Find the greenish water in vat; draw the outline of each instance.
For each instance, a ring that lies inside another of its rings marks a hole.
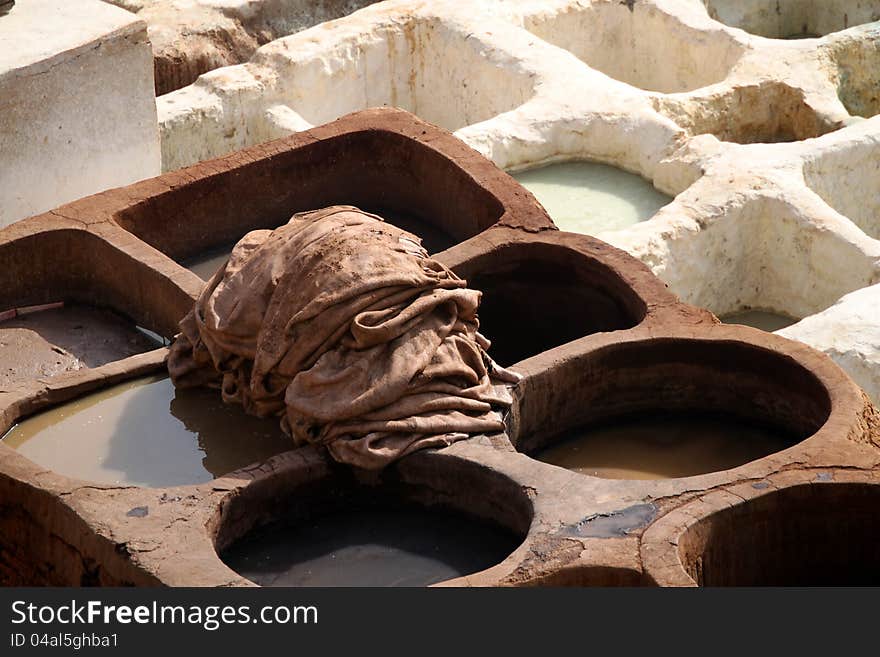
[[[651,183],[639,176],[608,165],[592,162],[578,161],[551,164],[511,174],[538,199],[561,230],[593,235],[605,231],[620,230],[649,219],[672,200],[669,196],[656,190]]]

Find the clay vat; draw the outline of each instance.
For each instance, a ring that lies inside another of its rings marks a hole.
[[[670,301],[674,299],[648,270],[624,254],[593,238],[570,233],[547,232],[525,237],[519,232],[497,227],[438,256],[472,287],[483,292],[479,315],[482,331],[493,341],[489,353],[501,364],[510,365],[591,334],[629,329],[643,320],[652,301]]]
[[[219,68],[201,76],[194,84],[157,98],[162,147],[163,170],[171,170],[287,134],[320,125],[355,111],[382,106],[403,108],[451,132],[485,122],[517,110],[535,96],[538,82],[532,72],[522,67],[522,54],[495,47],[491,33],[483,34],[479,12],[468,12],[469,20],[446,20],[446,7],[437,15],[434,7],[390,2],[368,7],[327,27],[292,35],[266,44],[247,63]]]
[[[726,315],[719,318],[725,323],[749,326],[769,332],[774,332],[795,324],[799,320],[782,314],[769,311],[751,309]]]
[[[842,125],[840,121],[816,111],[802,89],[779,80],[763,80],[728,88],[722,87],[691,96],[664,96],[653,98],[652,103],[657,110],[670,118],[692,135],[711,134],[723,141],[742,144],[794,142],[814,138],[839,129]]]
[[[880,580],[880,556],[877,552],[877,540],[880,535],[880,517],[876,512],[880,497],[880,486],[867,484],[833,484],[825,486],[803,484],[780,491],[770,492],[741,505],[717,512],[699,521],[683,535],[678,547],[688,574],[699,584],[705,586],[761,586],[876,585]]]
[[[880,7],[875,3],[861,0],[764,0],[703,0],[711,17],[733,27],[737,27],[756,35],[772,38],[793,39],[818,37],[865,23],[880,20]]]
[[[875,585],[880,578],[880,557],[875,546],[880,525],[876,511],[880,495],[880,485],[869,473],[822,471],[809,475],[796,475],[786,482],[772,479],[752,485],[748,491],[737,488],[742,497],[708,495],[672,513],[651,532],[647,567],[658,583],[706,586],[840,586]],[[664,555],[671,557],[670,566],[659,566]],[[668,551],[660,546],[661,537],[665,537]]]
[[[530,17],[526,22],[526,28],[541,38],[569,51],[591,67],[611,77],[644,90],[671,93],[689,91],[720,82],[726,78],[743,53],[743,49],[729,34],[718,31],[708,40],[696,28],[677,17],[641,3],[592,2],[584,5],[574,5],[556,13]]]
[[[710,339],[696,340],[670,338],[630,342],[625,339],[594,350],[560,366],[548,380],[549,388],[530,381],[520,393],[519,426],[513,437],[517,450],[551,462],[577,463],[578,455],[565,454],[559,449],[580,439],[584,468],[597,467],[602,477],[651,478],[690,476],[736,467],[796,444],[816,434],[828,419],[831,403],[828,391],[811,372],[789,358],[746,342]],[[730,444],[736,441],[752,441],[752,445]],[[701,454],[701,441],[711,453]],[[620,442],[617,451],[610,440]]]
[[[531,520],[530,500],[513,481],[486,471],[473,464],[434,458],[426,471],[399,464],[375,477],[336,468],[314,474],[302,468],[270,476],[250,485],[226,503],[214,522],[215,545],[225,564],[258,584],[281,586],[424,586],[485,570],[503,561],[523,542]]]
[[[656,190],[650,182],[637,175],[609,165],[585,161],[564,161],[530,168],[516,172],[512,175],[539,200],[561,230],[592,235],[605,231],[620,230],[649,219],[673,199]]]
[[[205,482],[293,448],[293,441],[283,433],[276,418],[262,419],[247,415],[239,406],[223,403],[216,390],[206,389],[176,390],[168,377],[152,376],[133,380],[103,389],[20,421],[3,438],[4,443],[44,467],[73,478],[114,485],[165,487]]]
[[[85,369],[98,369],[109,364],[162,346],[162,336],[173,336],[180,313],[189,303],[188,297],[168,280],[131,256],[122,245],[108,241],[86,230],[70,228],[58,217],[49,215],[39,223],[22,222],[5,230],[0,238],[0,307],[3,311],[0,329],[4,367],[0,377],[7,391],[38,379]],[[59,258],[62,253],[64,258],[62,267]]]

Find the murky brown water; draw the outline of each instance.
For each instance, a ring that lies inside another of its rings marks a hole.
[[[769,332],[774,332],[792,325],[799,320],[780,314],[766,311],[756,310],[750,310],[723,316],[719,318],[723,323],[744,325],[760,329]]]
[[[588,475],[612,479],[660,479],[684,477],[730,469],[787,448],[797,441],[785,432],[721,416],[683,414],[633,419],[624,419],[596,427],[568,432],[561,441],[540,451],[533,456],[539,460]]]
[[[347,511],[321,517],[294,527],[270,527],[240,541],[222,555],[224,562],[243,576],[263,586],[364,586],[403,587],[424,586],[483,570],[502,561],[521,543],[521,539],[508,532],[461,515],[416,508]]]
[[[168,377],[147,377],[117,385],[35,415],[14,426],[4,437],[4,442],[40,465],[64,475],[102,483],[159,487],[200,483],[293,448],[292,440],[284,435],[275,419],[260,419],[246,415],[240,407],[223,404],[218,391],[204,389],[176,390]]]

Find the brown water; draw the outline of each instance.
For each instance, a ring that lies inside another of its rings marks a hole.
[[[792,325],[799,320],[780,314],[772,312],[757,310],[750,310],[724,316],[719,318],[723,323],[743,325],[760,329],[769,332],[774,332]]]
[[[504,560],[522,541],[508,532],[461,515],[416,508],[346,511],[320,517],[293,527],[270,526],[238,542],[222,555],[223,561],[241,575],[263,586],[344,586],[421,587],[483,570]]]
[[[181,264],[201,278],[206,281],[210,279],[220,267],[226,263],[234,246],[231,244],[226,246],[211,250],[192,258],[185,260]]]
[[[538,460],[592,476],[611,479],[637,479],[641,480],[677,478],[725,470],[753,461],[791,446],[796,441],[785,432],[723,416],[682,414],[634,419],[624,419],[592,428],[574,430],[564,435],[561,441],[534,454]]]
[[[290,438],[284,435],[276,419],[260,419],[246,415],[238,406],[223,404],[218,391],[204,389],[176,390],[169,378],[147,377],[116,385],[38,414],[14,426],[4,437],[4,442],[39,465],[68,476],[101,483],[158,487],[201,483],[293,448]]]
[[[69,303],[62,307],[20,315],[0,323],[0,390],[37,378],[54,376],[62,373],[96,367],[162,346],[163,337],[140,329],[131,321],[110,311],[84,305]]]

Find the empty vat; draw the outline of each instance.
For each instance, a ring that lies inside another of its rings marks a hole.
[[[732,27],[736,27],[760,36],[785,39],[814,38],[861,24],[880,20],[880,4],[869,0],[703,0],[710,16]]]
[[[580,250],[560,244],[514,242],[477,256],[453,267],[454,271],[467,280],[469,287],[483,292],[479,313],[481,332],[493,342],[488,353],[500,364],[509,365],[593,333],[626,329],[638,324],[645,315],[644,302],[614,269],[600,259]]]
[[[729,34],[719,31],[708,38],[704,32],[677,17],[651,4],[613,0],[603,0],[586,3],[573,3],[554,13],[546,12],[526,19],[526,28],[541,38],[570,52],[591,67],[613,78],[645,90],[672,93],[694,90],[724,80],[742,55],[744,49]]]
[[[817,111],[802,89],[785,81],[763,80],[719,89],[714,93],[689,97],[674,96],[656,97],[652,101],[656,109],[692,135],[711,134],[723,141],[745,144],[793,142],[817,137],[843,127],[839,120]]]

